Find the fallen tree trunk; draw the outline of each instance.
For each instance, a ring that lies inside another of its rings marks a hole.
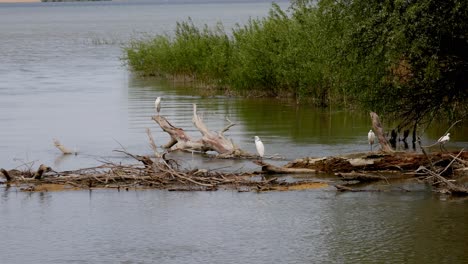
[[[383,176],[369,174],[365,173],[352,172],[350,173],[337,173],[334,175],[341,177],[343,180],[348,181],[356,180],[360,182],[370,182],[383,180],[387,180],[387,178]]]
[[[278,174],[303,174],[317,173],[317,171],[312,169],[302,168],[291,168],[274,166],[274,165],[266,163],[260,160],[257,160],[252,162],[262,167],[262,171],[267,173]]]
[[[466,188],[455,185],[441,176],[442,174],[453,175],[466,173],[465,164],[468,157],[468,152],[462,151],[455,156],[451,153],[437,153],[429,155],[426,153],[420,154],[416,153],[398,152],[391,154],[380,154],[358,153],[337,157],[311,158],[306,158],[298,159],[280,167],[261,161],[254,161],[254,163],[262,167],[262,173],[280,174],[283,173],[291,174],[300,173],[325,173],[332,174],[339,177],[344,180],[353,180],[361,182],[368,182],[395,179],[418,177],[428,174],[446,184],[448,191],[459,194],[465,192]],[[431,166],[432,170],[423,170],[423,174],[421,174],[422,168]],[[449,171],[448,167],[456,168]],[[439,173],[434,173],[431,171],[438,171]]]
[[[193,104],[193,114],[192,121],[194,125],[201,134],[203,136],[199,139],[192,139],[183,129],[173,126],[165,117],[158,115],[151,118],[160,126],[162,130],[170,135],[171,139],[163,148],[171,148],[174,150],[181,150],[205,152],[210,151],[214,151],[218,153],[221,158],[232,158],[237,157],[250,158],[257,156],[244,151],[234,144],[233,141],[225,137],[224,132],[228,131],[234,124],[228,119],[226,120],[230,123],[219,132],[216,132],[209,129],[198,114],[196,104]]]
[[[170,135],[170,140],[163,148],[171,148],[174,150],[178,149],[183,150],[198,151],[205,152],[211,149],[205,147],[201,140],[195,140],[190,137],[183,129],[174,126],[163,116],[158,115],[156,116],[152,116],[152,119],[160,126],[162,130]]]
[[[232,122],[227,126],[220,132],[216,132],[209,130],[201,118],[197,113],[197,108],[196,104],[193,104],[193,114],[192,121],[194,125],[199,131],[203,135],[201,140],[204,146],[209,149],[217,152],[220,154],[232,153],[236,148],[232,141],[228,139],[224,136],[224,132],[234,125]]]
[[[386,153],[390,153],[394,152],[394,151],[386,138],[384,134],[383,128],[380,122],[379,116],[374,112],[371,112],[370,115],[372,121],[372,125],[376,135],[377,135],[378,140],[381,147],[381,151]]]
[[[1,167],[0,171],[4,176],[6,178],[7,182],[12,180],[13,179],[10,175],[8,171],[2,168]]]

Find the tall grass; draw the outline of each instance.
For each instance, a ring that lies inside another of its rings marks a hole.
[[[260,92],[271,96],[288,95],[300,100],[306,99],[317,105],[323,106],[335,101],[344,102],[352,97],[348,91],[353,82],[344,81],[343,56],[339,54],[343,44],[343,29],[347,21],[338,22],[333,16],[333,12],[322,12],[318,5],[309,5],[307,1],[293,1],[287,12],[283,10],[277,5],[273,4],[267,17],[260,19],[251,19],[244,25],[238,25],[232,29],[231,34],[227,34],[219,22],[213,29],[206,26],[200,28],[195,26],[191,19],[177,23],[174,36],[159,35],[151,39],[133,41],[125,50],[128,63],[134,71],[153,76],[185,76],[209,85],[227,88],[242,92]]]
[[[189,20],[177,23],[174,38],[167,35],[158,35],[151,39],[146,39],[134,40],[125,48],[126,54],[125,59],[134,71],[138,72],[144,75],[165,77],[172,76],[182,76],[191,78],[208,83],[225,84],[228,69],[228,65],[231,49],[231,42],[224,30],[222,24],[217,24],[215,28],[211,29],[207,26],[200,29],[194,25],[192,19],[187,19]]]
[[[324,105],[329,101],[329,95],[330,83],[326,76],[328,72],[324,66],[325,61],[321,47],[322,42],[318,41],[314,31],[317,26],[312,20],[313,15],[307,15],[308,23],[301,21],[282,10],[278,5],[273,4],[268,16],[262,19],[250,19],[246,25],[237,25],[228,36],[222,25],[218,23],[214,28],[210,28],[206,25],[201,28],[195,26],[191,19],[176,24],[175,33],[173,37],[166,35],[158,35],[151,39],[137,40],[132,41],[129,46],[125,48],[126,60],[133,70],[142,74],[150,76],[177,77],[182,76],[220,87],[227,87],[239,91],[258,91],[271,95],[282,95],[286,94],[300,98],[312,98],[317,104]],[[296,10],[296,15],[300,13]]]
[[[144,75],[168,77],[187,77],[207,85],[225,88],[242,92],[259,92],[273,96],[291,96],[299,100],[307,100],[321,107],[336,102],[350,106],[356,104],[381,112],[391,112],[402,115],[415,114],[411,119],[419,120],[442,108],[462,109],[453,112],[467,113],[466,102],[465,90],[467,62],[465,48],[451,49],[455,46],[466,47],[467,4],[452,0],[443,1],[448,7],[443,19],[432,6],[438,6],[437,0],[425,0],[410,2],[400,1],[292,0],[286,12],[273,3],[268,15],[261,19],[251,19],[244,25],[238,25],[227,35],[222,25],[196,27],[191,19],[177,23],[174,36],[159,35],[150,39],[134,40],[125,49],[126,59],[131,69]],[[402,79],[398,71],[403,61],[408,67],[407,73]],[[438,40],[444,31],[446,42]],[[436,28],[425,20],[438,22]],[[449,90],[450,96],[439,96]],[[418,16],[413,13],[422,10]]]

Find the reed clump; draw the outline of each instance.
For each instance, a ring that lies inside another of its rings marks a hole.
[[[403,1],[332,1],[292,0],[286,12],[274,3],[265,18],[250,19],[245,25],[237,25],[228,34],[220,23],[213,26],[196,27],[191,19],[178,23],[173,35],[160,35],[147,39],[133,40],[124,49],[125,59],[131,69],[144,75],[164,77],[185,76],[204,85],[244,93],[253,92],[270,96],[288,95],[299,101],[307,101],[319,106],[338,104],[350,107],[358,106],[370,110],[377,109],[389,118],[399,118],[406,125],[415,125],[439,117],[448,117],[453,120],[466,117],[468,112],[466,91],[468,68],[468,33],[468,1],[447,0],[442,4],[435,0],[425,0],[408,3]]]

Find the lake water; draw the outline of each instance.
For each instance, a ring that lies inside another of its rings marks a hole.
[[[247,151],[254,152],[253,136],[259,135],[266,146],[266,155],[280,155],[288,160],[306,156],[323,156],[368,150],[366,136],[371,124],[367,113],[354,113],[331,108],[321,110],[287,101],[264,99],[246,99],[222,96],[206,96],[188,87],[170,82],[141,78],[130,73],[121,60],[123,46],[132,38],[138,38],[157,33],[171,33],[176,22],[190,17],[199,25],[223,22],[227,29],[252,17],[261,17],[267,14],[270,4],[266,2],[200,1],[111,1],[113,2],[0,4],[0,168],[36,168],[43,162],[58,171],[98,165],[103,161],[133,162],[112,150],[124,148],[134,154],[151,154],[144,129],[150,128],[159,146],[165,144],[169,139],[149,117],[154,114],[154,98],[163,96],[162,114],[175,125],[183,128],[196,138],[198,133],[191,124],[192,103],[196,103],[208,126],[217,131],[226,125],[225,116],[236,123],[226,135]],[[177,193],[162,191],[82,191],[28,194],[1,187],[0,194],[0,263],[268,263],[377,263],[385,262],[416,263],[463,263],[468,261],[467,226],[468,200],[450,200],[432,194],[430,189],[415,184],[410,192],[394,192],[337,194],[331,189],[260,194],[223,191],[212,193]],[[250,162],[213,160],[195,155],[175,153],[174,157],[182,161],[185,166],[252,170],[257,168]],[[448,148],[467,147],[468,138],[467,127],[455,128]],[[444,133],[447,124],[435,124],[422,136],[425,142],[431,143]],[[80,152],[77,156],[62,156],[53,145],[53,138]],[[285,8],[288,2],[280,2]]]

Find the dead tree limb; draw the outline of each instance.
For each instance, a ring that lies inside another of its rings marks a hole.
[[[236,146],[233,141],[225,137],[224,133],[230,129],[234,125],[227,117],[226,119],[229,123],[220,132],[216,132],[209,129],[198,114],[196,104],[193,104],[193,114],[192,121],[194,125],[201,134],[203,136],[199,139],[192,139],[183,129],[173,126],[165,117],[158,115],[151,118],[160,126],[162,130],[170,135],[171,139],[163,148],[170,148],[174,150],[197,151],[202,152],[213,151],[217,152],[220,158],[227,158],[250,157],[255,155],[243,151]]]
[[[237,125],[234,123],[226,117],[226,120],[230,123],[221,131],[220,132],[221,135],[224,135],[224,132],[228,131],[231,127]]]
[[[41,179],[43,178],[43,174],[47,172],[51,171],[51,168],[43,164],[41,164],[38,169],[35,173],[33,177],[35,179]]]
[[[356,172],[352,171],[354,172],[346,173],[335,173],[335,175],[340,177],[344,180],[347,181],[356,180],[362,182],[370,182],[383,180],[387,180],[386,177],[381,176],[377,175],[373,175],[364,173],[360,173]]]
[[[160,154],[159,152],[156,144],[149,128],[147,128],[146,131],[148,138],[149,138],[150,146],[152,149],[156,158],[161,158],[162,156],[161,152]]]
[[[181,128],[176,127],[171,124],[165,117],[159,115],[157,116],[152,116],[152,119],[160,126],[162,130],[170,135],[171,139],[163,148],[168,148],[184,150],[198,151],[205,152],[211,149],[205,148],[205,146],[201,140],[194,140]]]
[[[422,146],[421,139],[418,135],[417,140],[418,138],[418,144],[419,144],[424,155],[428,160],[430,165],[431,170],[434,171],[435,171],[434,165],[432,161],[428,155],[426,151],[424,146]]]
[[[295,168],[279,167],[265,162],[260,160],[256,160],[252,162],[262,167],[262,172],[268,173],[281,174],[298,174],[317,173],[317,171],[313,169],[301,168]]]
[[[456,160],[463,152],[464,150],[463,148],[457,155],[457,156],[453,158],[449,164],[438,174],[441,175],[442,175]]]
[[[59,140],[55,139],[53,139],[54,145],[57,148],[65,155],[72,154],[75,152],[67,148],[62,144],[61,144]]]
[[[370,116],[372,121],[372,125],[375,132],[378,138],[380,146],[381,146],[381,151],[388,153],[390,153],[394,152],[394,151],[389,143],[385,137],[384,134],[383,128],[379,119],[379,116],[374,112],[370,112]]]
[[[199,130],[202,135],[202,141],[206,148],[208,148],[217,152],[220,154],[230,153],[234,151],[236,148],[232,142],[232,141],[226,138],[223,133],[235,124],[231,124],[227,126],[219,133],[209,130],[206,125],[203,121],[201,117],[197,113],[197,108],[196,104],[193,104],[193,114],[192,121],[195,127]]]
[[[9,175],[8,171],[4,170],[6,169],[1,168],[0,171],[4,176],[6,178],[7,182],[11,181],[12,179],[13,178]]]
[[[116,152],[120,152],[125,154],[143,163],[146,168],[151,168],[151,167],[154,163],[149,157],[145,156],[138,155],[134,155],[125,151],[121,150],[113,150]]]
[[[453,158],[449,164],[442,170],[438,173],[437,173],[432,162],[429,158],[423,147],[421,148],[425,156],[429,159],[430,163],[431,169],[423,168],[422,170],[426,172],[426,173],[430,175],[425,179],[428,180],[432,178],[435,180],[431,180],[432,184],[437,185],[441,183],[445,184],[445,190],[442,192],[447,192],[456,195],[461,195],[465,196],[468,195],[468,188],[454,184],[441,175],[450,168],[452,165],[459,157],[464,151],[464,149],[463,149],[454,157],[452,156]],[[420,140],[419,138],[419,142],[420,144]]]
[[[456,121],[446,130],[446,132],[442,135],[444,136],[448,133],[453,126],[462,121],[461,119]],[[440,144],[439,140],[438,142],[437,140],[436,142],[432,144],[427,146],[422,146],[420,143],[421,147],[429,148]]]

